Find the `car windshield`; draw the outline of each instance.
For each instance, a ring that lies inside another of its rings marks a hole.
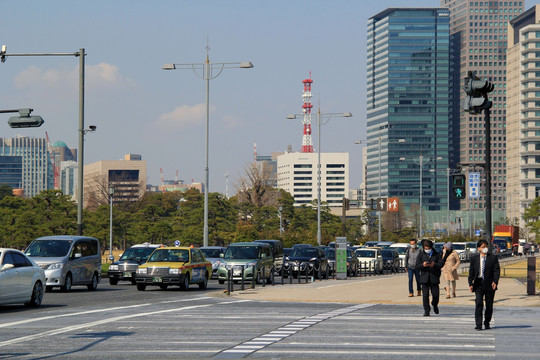
[[[330,248],[326,248],[328,249],[325,249],[325,256],[329,259],[335,259],[336,255],[335,249]]]
[[[453,243],[453,249],[456,250],[465,250],[465,244],[459,244],[455,243],[454,245]]]
[[[505,249],[506,247],[506,240],[500,239],[495,239],[494,238],[493,243],[499,246],[500,248]]]
[[[25,254],[31,257],[62,257],[67,256],[73,240],[56,240],[36,240],[30,244],[30,246],[26,249]]]
[[[369,258],[375,258],[375,251],[371,250],[357,250],[356,252],[356,256],[358,257]]]
[[[205,257],[206,258],[220,258],[220,254],[224,252],[220,249],[204,249],[202,248],[200,249]]]
[[[382,253],[382,257],[385,258],[393,258],[395,253],[393,250],[382,250],[381,253]]]
[[[146,260],[155,249],[156,248],[143,247],[145,248],[130,248],[123,253],[119,260],[122,261],[127,261],[132,260],[137,261],[142,260]]]
[[[393,247],[392,249],[396,250],[399,255],[405,255],[406,253],[407,247]]]
[[[147,262],[189,262],[189,250],[185,249],[156,249],[152,254]]]
[[[438,243],[434,244],[433,249],[434,247],[435,251],[440,252],[442,251],[444,243]]]
[[[292,251],[290,256],[293,257],[310,257],[308,258],[318,257],[318,250],[314,248],[300,247],[301,248],[296,248]]]
[[[258,259],[259,250],[258,252],[258,246],[253,246],[248,245],[244,246],[229,246],[226,251],[224,257],[226,259]]]

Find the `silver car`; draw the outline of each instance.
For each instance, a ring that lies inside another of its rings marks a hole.
[[[80,236],[59,235],[43,237],[33,240],[24,253],[45,270],[46,282],[46,290],[50,290],[54,287],[60,287],[63,291],[70,292],[73,285],[86,285],[89,290],[96,290],[101,276],[101,259],[99,242],[96,238]]]
[[[36,307],[40,306],[43,298],[45,279],[44,271],[34,262],[18,250],[6,248],[0,248],[0,304],[9,304],[24,303],[25,306],[32,307]]]

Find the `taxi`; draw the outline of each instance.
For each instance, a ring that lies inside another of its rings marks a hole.
[[[158,286],[162,289],[167,289],[167,287],[173,285],[180,286],[180,290],[187,290],[190,284],[198,284],[200,289],[206,289],[208,280],[212,273],[212,265],[210,261],[207,261],[199,248],[189,247],[161,247],[154,250],[150,256],[147,262],[139,266],[135,275],[135,279],[137,290],[144,291],[147,286]]]

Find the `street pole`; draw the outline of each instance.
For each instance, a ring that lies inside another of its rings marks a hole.
[[[378,193],[380,199],[382,195],[381,192],[381,171],[382,173],[381,166],[381,136],[379,136],[378,139],[378,165],[379,169],[378,184]],[[381,210],[379,210],[378,213],[378,241],[381,242],[382,240],[382,226],[381,221],[382,223],[381,216]]]
[[[492,243],[491,234],[492,234],[491,201],[492,194],[491,193],[491,143],[490,120],[490,109],[486,108],[484,111],[485,117],[485,137],[486,141],[485,152],[486,152],[485,157],[486,186],[486,201],[485,199],[486,212],[485,216],[486,222],[486,239],[488,243],[491,251],[492,247]]]
[[[317,113],[318,133],[318,154],[317,177],[317,193],[318,191],[317,200],[317,238],[318,246],[322,246],[321,231],[321,131],[320,106]]]
[[[422,221],[423,223],[422,214],[422,210],[423,190],[422,172],[423,168],[423,155],[419,155],[420,163],[420,168],[419,166],[420,172],[420,179],[419,184],[420,188],[419,190],[420,194],[419,203],[420,201],[419,216],[419,238],[423,240],[422,231]]]
[[[450,236],[450,169],[451,168],[447,167],[447,236]]]
[[[109,250],[110,248],[109,255],[109,259],[112,263],[114,259],[113,252],[112,247],[113,249],[113,200],[114,188],[109,186],[110,211],[110,233],[109,235],[110,239]]]

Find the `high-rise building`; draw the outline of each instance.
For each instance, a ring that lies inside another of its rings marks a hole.
[[[310,153],[295,152],[291,153],[286,153],[277,157],[277,184],[278,188],[288,191],[294,198],[294,205],[299,206],[304,204],[308,204],[317,199],[318,194],[317,177],[318,153]],[[349,153],[320,153],[321,175],[321,202],[327,202],[330,207],[342,206],[343,198],[348,196],[349,188]]]
[[[78,165],[76,161],[68,160],[70,161],[61,161],[59,169],[59,188],[63,193],[65,195],[70,195],[75,202],[76,200],[77,189],[78,183]]]
[[[482,167],[485,161],[485,122],[483,113],[476,116],[463,112],[465,93],[462,89],[469,70],[475,72],[478,77],[492,82],[496,88],[490,95],[493,105],[491,112],[491,170],[492,210],[503,210],[506,204],[507,160],[506,147],[507,93],[507,77],[506,68],[507,60],[508,22],[520,15],[524,8],[524,1],[481,1],[459,0],[440,0],[440,6],[450,9],[450,127],[452,135],[450,145],[450,165],[453,169],[460,162],[466,171],[477,171],[481,173],[481,178],[486,179]],[[481,182],[479,198],[461,200],[460,209],[483,209],[485,202],[485,182]]]
[[[507,141],[507,172],[506,199],[507,217],[513,221],[518,220],[521,226],[524,226],[523,212],[536,197],[540,196],[540,5],[537,5],[509,21],[508,33],[507,70],[507,117],[506,121]]]
[[[52,188],[53,184],[53,172],[47,147],[47,143],[45,138],[32,138],[23,136],[19,136],[14,138],[0,138],[0,167],[8,172],[0,172],[0,184],[8,184],[17,188],[23,188],[26,197],[32,197],[38,194],[42,191]]]
[[[272,152],[271,156],[265,155],[256,155],[255,161],[260,170],[268,172],[268,174],[263,174],[268,177],[268,185],[272,187],[277,187],[277,157],[285,152]]]
[[[367,50],[367,155],[365,185],[368,199],[383,197],[396,197],[400,199],[400,207],[408,212],[417,211],[421,202],[423,210],[443,210],[447,209],[448,189],[446,173],[448,166],[449,142],[448,112],[449,66],[449,10],[440,8],[390,8],[368,19]]]

